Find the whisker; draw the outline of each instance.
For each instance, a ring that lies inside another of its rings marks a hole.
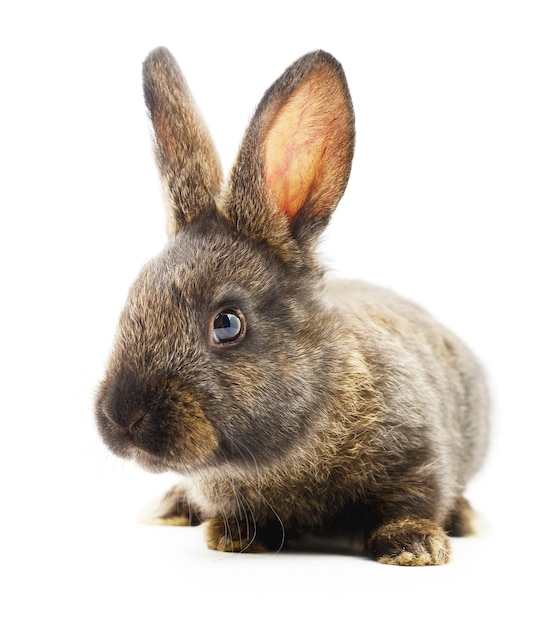
[[[276,551],[276,553],[280,552],[283,548],[285,542],[286,534],[284,523],[274,507],[268,500],[264,494],[262,488],[262,483],[261,472],[256,458],[252,451],[244,444],[240,442],[237,442],[242,458],[247,462],[246,458],[240,449],[245,450],[251,459],[255,469],[255,474],[257,478],[257,484],[250,483],[255,490],[259,497],[259,501],[262,501],[271,511],[281,527],[282,538],[279,546]]]
[[[231,488],[237,504],[237,511],[235,514],[235,518],[238,530],[240,543],[242,543],[242,532],[241,521],[244,520],[246,527],[246,535],[249,539],[247,545],[242,548],[241,552],[247,551],[247,550],[253,543],[257,535],[257,526],[253,507],[251,505],[245,495],[237,488],[234,480],[230,474],[222,472],[222,476],[224,476]],[[253,532],[250,538],[250,520],[253,524]],[[228,459],[224,453],[226,463],[228,463]]]

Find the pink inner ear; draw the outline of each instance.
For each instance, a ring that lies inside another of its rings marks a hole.
[[[265,160],[266,184],[273,193],[281,211],[292,218],[307,201],[321,165],[326,133],[325,123],[311,104],[311,86],[308,82],[293,96],[276,117],[265,139]]]
[[[348,142],[348,106],[346,97],[337,78],[324,68],[319,68],[301,85],[292,94],[275,115],[262,143],[264,151],[265,181],[267,188],[272,192],[281,212],[292,219],[307,202],[312,216],[317,214],[333,204],[333,192],[348,156],[345,146]]]

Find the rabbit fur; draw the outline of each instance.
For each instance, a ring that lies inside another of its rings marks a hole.
[[[154,130],[155,153],[168,209],[168,243],[162,252],[144,266],[131,289],[117,329],[114,347],[96,399],[96,419],[102,438],[112,452],[156,472],[175,471],[183,480],[162,499],[154,516],[160,523],[191,524],[205,522],[208,547],[224,551],[275,551],[308,534],[362,536],[365,552],[385,564],[418,565],[446,563],[451,555],[448,534],[463,535],[471,531],[471,509],[462,492],[484,458],[488,435],[488,398],[482,369],[467,348],[419,307],[390,292],[361,282],[326,280],[314,247],[345,189],[350,172],[354,146],[354,112],[341,64],[326,52],[316,51],[296,60],[266,92],[247,129],[226,186],[214,147],[178,66],[168,49],[151,51],[143,66],[144,95]]]

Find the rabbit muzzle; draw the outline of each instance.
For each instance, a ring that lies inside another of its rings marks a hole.
[[[113,382],[106,380],[102,383],[96,405],[97,422],[100,433],[109,449],[118,456],[136,461],[141,466],[154,472],[191,470],[207,463],[218,447],[218,437],[209,417],[201,402],[182,382],[175,379],[142,382],[131,379],[123,373]]]

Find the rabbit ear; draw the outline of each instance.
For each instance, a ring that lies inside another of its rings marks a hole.
[[[143,80],[145,100],[153,126],[155,135],[155,153],[170,211],[169,231],[172,235],[183,225],[202,213],[215,209],[215,197],[219,192],[222,179],[221,166],[208,132],[196,108],[185,80],[175,60],[166,48],[157,48],[149,54],[143,65]]]
[[[318,233],[324,228],[344,191],[349,177],[353,153],[355,129],[352,103],[343,70],[339,62],[326,52],[317,51],[300,58],[275,82],[262,99],[247,131],[230,179],[228,214],[240,227],[269,239],[281,239],[283,228],[302,244],[314,241]]]

